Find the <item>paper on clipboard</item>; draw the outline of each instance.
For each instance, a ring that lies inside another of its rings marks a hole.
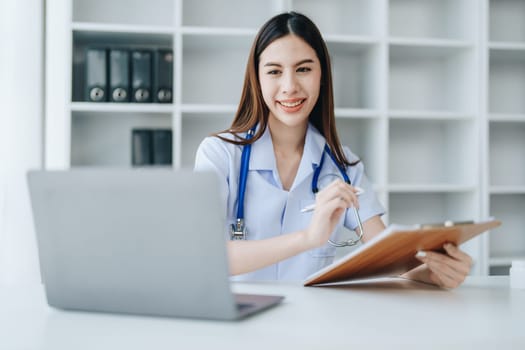
[[[393,224],[371,240],[342,258],[307,278],[302,285],[308,286],[326,283],[330,283],[363,278],[398,275],[409,271],[422,263],[414,255],[420,250],[442,250],[443,243],[450,242],[458,245],[486,231],[501,225],[499,220],[490,219],[482,222],[435,227],[435,226],[423,228],[419,225],[406,226]]]

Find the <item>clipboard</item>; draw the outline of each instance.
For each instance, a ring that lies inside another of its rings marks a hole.
[[[492,219],[487,221],[475,223],[459,223],[455,224],[448,222],[441,226],[431,225],[417,225],[411,226],[391,225],[378,235],[365,244],[330,265],[311,275],[303,282],[303,286],[309,286],[327,283],[331,283],[364,278],[400,275],[422,264],[415,256],[418,251],[422,250],[443,251],[442,245],[448,242],[458,245],[486,231],[501,225],[501,221]]]

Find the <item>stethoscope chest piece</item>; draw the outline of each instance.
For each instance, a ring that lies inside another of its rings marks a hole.
[[[230,225],[230,236],[231,240],[243,240],[247,239],[247,230],[243,219],[239,218],[237,218],[235,223]]]

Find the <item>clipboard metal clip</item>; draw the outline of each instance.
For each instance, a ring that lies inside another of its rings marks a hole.
[[[444,227],[450,227],[463,225],[474,224],[474,221],[470,220],[464,221],[457,221],[447,220],[441,223],[433,223],[421,224],[419,225],[421,229],[437,228]]]

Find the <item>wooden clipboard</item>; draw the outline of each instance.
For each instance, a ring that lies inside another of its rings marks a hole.
[[[450,242],[458,245],[486,231],[501,225],[500,221],[496,220],[484,221],[485,222],[436,227],[404,227],[397,225],[390,226],[369,242],[330,265],[307,278],[303,283],[304,286],[309,286],[326,283],[330,283],[363,278],[398,275],[409,271],[422,263],[414,255],[420,250],[427,250],[442,251],[443,243]]]

